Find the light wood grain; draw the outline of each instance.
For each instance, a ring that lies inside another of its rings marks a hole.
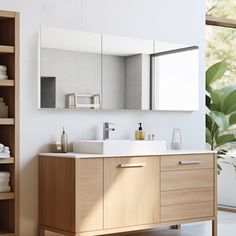
[[[0,86],[14,86],[14,80],[13,80],[7,79],[9,80],[0,80]]]
[[[10,193],[0,193],[0,200],[9,200],[14,199],[15,196],[13,192],[8,192]]]
[[[0,125],[14,125],[14,119],[12,118],[0,118]]]
[[[206,16],[206,24],[209,25],[219,26],[231,28],[236,28],[236,20],[234,19],[227,19],[218,17],[210,16]]]
[[[159,157],[139,157],[125,158],[121,158],[105,158],[104,161],[104,228],[106,229],[118,227],[123,227],[142,224],[155,223],[159,221],[159,177]],[[128,164],[132,163],[133,164],[144,163],[145,167],[120,168],[121,164]]]
[[[15,16],[15,12],[9,11],[0,10],[0,18],[14,18]]]
[[[14,162],[14,157],[9,157],[11,158],[0,158],[0,164],[13,164]]]
[[[214,184],[213,175],[213,169],[206,169],[202,170],[193,170],[177,171],[161,172],[161,191],[177,190],[184,189],[205,188],[213,188]]]
[[[179,170],[204,169],[209,168],[213,168],[214,162],[213,154],[204,154],[198,155],[200,154],[197,154],[193,155],[187,155],[163,156],[161,159],[161,171]],[[181,161],[198,161],[201,163],[197,164],[193,164],[181,165]]]
[[[213,201],[214,199],[214,192],[213,188],[204,188],[202,189],[187,189],[183,190],[167,191],[161,192],[161,206],[168,205],[184,204],[188,203],[207,202]]]
[[[14,48],[15,47],[11,46],[0,45],[0,54],[5,53],[14,53]]]
[[[75,232],[75,211],[76,207],[75,202],[75,159],[69,158],[55,158],[40,157],[39,160],[39,210],[40,211],[39,218],[40,224],[49,226],[68,231]]]
[[[176,220],[183,220],[187,219],[196,218],[207,217],[214,216],[214,203],[212,202],[205,202],[203,203],[184,204],[178,205],[162,206],[161,209],[161,222],[170,222]]]
[[[217,219],[216,210],[216,155],[210,157],[214,158],[213,163],[209,169],[202,168],[198,169],[166,170],[161,172],[160,167],[160,158],[165,158],[152,156],[144,157],[124,157],[80,159],[68,158],[40,157],[40,164],[42,158],[47,160],[51,159],[54,164],[49,164],[56,169],[47,171],[55,176],[55,170],[65,168],[67,171],[59,171],[65,185],[71,184],[71,176],[74,176],[74,183],[69,187],[76,189],[69,191],[75,198],[74,202],[67,199],[67,208],[71,208],[75,222],[75,229],[69,230],[61,224],[56,225],[48,224],[40,221],[40,227],[41,235],[44,235],[45,230],[64,234],[70,236],[85,236],[102,235],[140,230],[163,226],[180,225],[184,223],[209,220],[212,220],[212,230],[213,236],[216,236],[217,230],[216,223]],[[42,207],[42,188],[45,184],[40,183],[39,196],[40,220],[48,208]],[[47,165],[45,162],[45,166],[39,165],[40,173],[39,180],[43,176],[47,176],[44,172]],[[63,222],[66,214],[58,211],[57,212]],[[58,159],[63,159],[64,163],[60,165],[56,164]],[[60,185],[61,192],[65,191],[68,192],[64,185]],[[52,210],[49,208],[51,218],[53,218]],[[61,182],[59,178],[55,178],[54,182],[58,181]],[[68,169],[66,162],[71,162]],[[54,200],[49,196],[50,202]],[[48,182],[48,177],[44,181]],[[50,191],[46,191],[51,195]]]
[[[99,230],[103,229],[103,161],[102,157],[97,159],[77,159],[76,162],[76,223],[76,232]]]

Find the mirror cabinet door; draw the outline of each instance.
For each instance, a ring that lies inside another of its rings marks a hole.
[[[101,108],[101,34],[53,28],[47,27],[41,28],[40,41],[40,83],[41,87],[40,96],[40,108],[66,108],[75,109],[79,108],[96,109]]]
[[[102,107],[103,109],[134,110],[150,110],[150,56],[154,51],[154,47],[153,40],[145,40],[132,38],[107,35],[102,35]]]
[[[195,111],[199,109],[199,66],[198,67],[199,62],[198,47],[189,47],[187,48],[182,48],[174,50],[156,53],[152,55],[152,110],[180,111]]]
[[[141,110],[193,111],[198,109],[198,84],[199,80],[198,75],[198,47],[187,47],[180,44],[133,38],[64,29],[48,27],[42,27],[40,34],[40,46],[39,51],[40,59],[39,69],[40,67],[39,86],[40,87],[39,98],[40,108],[85,109]]]

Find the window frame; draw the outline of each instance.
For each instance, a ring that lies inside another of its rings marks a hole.
[[[206,15],[206,25],[210,25],[223,27],[228,28],[236,28],[236,20],[232,19],[228,19],[217,17]]]

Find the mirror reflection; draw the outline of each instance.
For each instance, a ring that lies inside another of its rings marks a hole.
[[[193,47],[197,53],[189,55],[185,45],[141,39],[94,33],[47,27],[42,27],[40,34],[40,43],[39,52],[40,58],[39,69],[40,73],[39,80],[39,103],[40,108],[65,109],[102,109],[125,110],[179,110],[192,111],[198,109],[198,47]],[[187,96],[181,97],[181,93]]]
[[[71,109],[84,108],[96,109],[101,108],[101,39],[99,35],[91,33],[75,31],[51,29],[46,28],[41,31],[40,68],[41,100],[41,108],[67,108]],[[59,37],[54,36],[50,38],[47,34],[55,34]]]

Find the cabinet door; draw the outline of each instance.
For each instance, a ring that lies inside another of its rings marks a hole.
[[[95,158],[93,159],[77,159],[76,162],[76,223],[77,229],[76,227],[76,232],[90,231],[95,230],[101,230],[103,227],[103,158]]]
[[[119,227],[124,227],[136,225],[155,223],[159,222],[159,169],[159,157],[132,157],[130,158],[105,158],[104,161],[104,225],[105,229]]]

